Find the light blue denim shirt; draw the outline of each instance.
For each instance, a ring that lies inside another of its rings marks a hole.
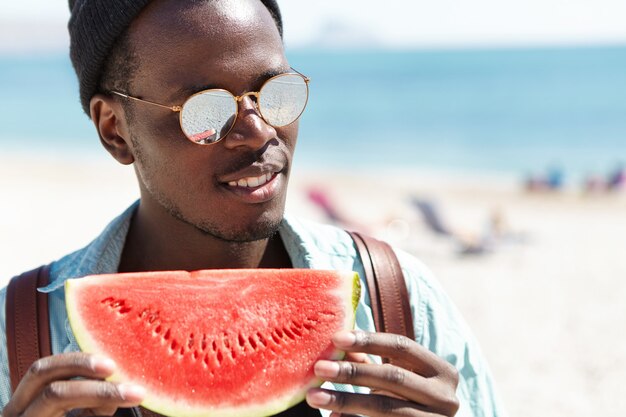
[[[415,258],[401,251],[396,250],[407,284],[411,303],[416,341],[452,364],[459,370],[460,378],[457,394],[461,404],[457,416],[506,416],[497,398],[489,369],[471,332],[459,313],[428,269]],[[87,246],[53,263],[50,272],[50,285],[39,290],[49,294],[50,323],[52,350],[54,354],[79,350],[69,325],[65,308],[63,286],[67,279],[96,274],[117,272],[132,214],[137,207],[137,202],[107,226],[103,233]],[[363,277],[363,268],[351,238],[345,231],[335,227],[317,224],[286,216],[279,231],[292,262],[294,268],[353,270]],[[0,410],[8,401],[11,394],[6,345],[5,314],[6,287],[0,291],[0,403]],[[356,328],[367,331],[375,331],[367,285],[362,281],[362,295],[356,314]],[[363,388],[341,385],[327,384],[327,387],[349,392],[363,392]],[[327,417],[329,413],[323,411],[323,416]]]

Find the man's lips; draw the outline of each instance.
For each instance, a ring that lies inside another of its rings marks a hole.
[[[218,181],[223,188],[239,200],[247,204],[252,204],[263,203],[271,200],[283,192],[286,185],[286,179],[284,173],[285,168],[284,164],[264,162],[266,163],[255,164],[231,174],[218,177]]]
[[[222,184],[231,187],[245,187],[252,188],[261,186],[272,180],[275,175],[283,171],[284,167],[282,164],[266,163],[265,164],[253,165],[238,171],[218,178],[218,181]]]
[[[228,193],[237,197],[237,199],[247,204],[254,204],[263,203],[272,200],[282,192],[286,185],[286,177],[280,173],[270,173],[255,177],[248,177],[240,179],[236,181],[230,181],[226,184],[221,184]]]
[[[229,181],[228,185],[232,187],[245,187],[252,188],[261,186],[265,184],[270,181],[277,174],[272,172],[268,172],[270,173],[263,174],[259,176],[253,177],[241,178],[238,180]]]

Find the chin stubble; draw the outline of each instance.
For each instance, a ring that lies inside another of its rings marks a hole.
[[[206,236],[210,236],[225,242],[240,243],[245,243],[252,242],[269,238],[278,232],[282,219],[275,221],[262,221],[254,225],[254,227],[249,227],[245,229],[228,231],[222,229],[218,224],[207,222],[194,222],[186,218],[176,206],[171,202],[169,202],[165,199],[158,198],[159,203],[166,209],[169,214],[178,220],[194,228],[199,232]]]

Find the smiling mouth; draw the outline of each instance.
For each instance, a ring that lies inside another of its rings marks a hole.
[[[272,172],[256,177],[249,177],[240,179],[236,181],[232,181],[228,182],[228,186],[233,187],[237,187],[254,188],[262,186],[267,183],[271,181],[276,174]]]

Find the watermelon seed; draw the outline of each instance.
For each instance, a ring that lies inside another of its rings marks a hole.
[[[292,325],[291,330],[296,336],[301,337],[302,335],[302,334],[298,328],[298,327]]]
[[[221,350],[218,350],[217,352],[217,356],[218,366],[221,365],[222,362],[224,358]]]
[[[211,345],[213,352],[216,352],[217,350],[217,344],[215,340],[212,341],[212,347]]]
[[[126,306],[123,306],[119,311],[120,314],[126,314],[130,312],[131,310],[131,308]]]
[[[284,327],[283,330],[284,332],[290,339],[295,340],[296,338],[292,332],[286,327]]]
[[[199,356],[197,349],[196,351],[195,349],[192,356],[194,360],[197,360]]]
[[[284,335],[281,329],[280,328],[276,328],[278,329],[275,329],[275,332],[280,339],[283,339]]]
[[[158,335],[162,330],[162,326],[160,324],[155,328],[154,333]]]
[[[271,336],[274,341],[276,344],[280,344],[280,339],[276,333],[275,331],[271,333]]]
[[[249,343],[253,350],[256,350],[257,346],[256,342],[253,337],[254,336],[250,336],[248,339]]]
[[[238,341],[239,345],[243,350],[245,347],[245,341],[244,337],[240,334],[238,334]]]
[[[108,297],[104,299],[100,302],[103,304],[105,304],[109,303],[109,304],[113,301],[115,300],[111,297]]]
[[[172,351],[176,350],[176,349],[178,345],[177,341],[174,339],[172,339],[171,345],[171,349]]]
[[[187,345],[190,350],[194,344],[194,335],[192,332],[189,336]]]
[[[207,346],[206,334],[203,334],[203,337],[201,345],[201,349],[202,351],[206,350]]]
[[[165,334],[164,337],[165,340],[169,340],[170,336],[171,336],[171,332],[170,329],[168,329]]]
[[[207,367],[209,366],[209,355],[207,355],[209,354],[205,355],[203,360],[203,364]]]
[[[262,334],[257,332],[257,337],[260,343],[263,347],[267,347],[267,342],[265,338],[264,338]]]
[[[182,356],[184,355],[185,351],[185,347],[183,346],[181,346],[181,348],[179,352],[179,355]]]

